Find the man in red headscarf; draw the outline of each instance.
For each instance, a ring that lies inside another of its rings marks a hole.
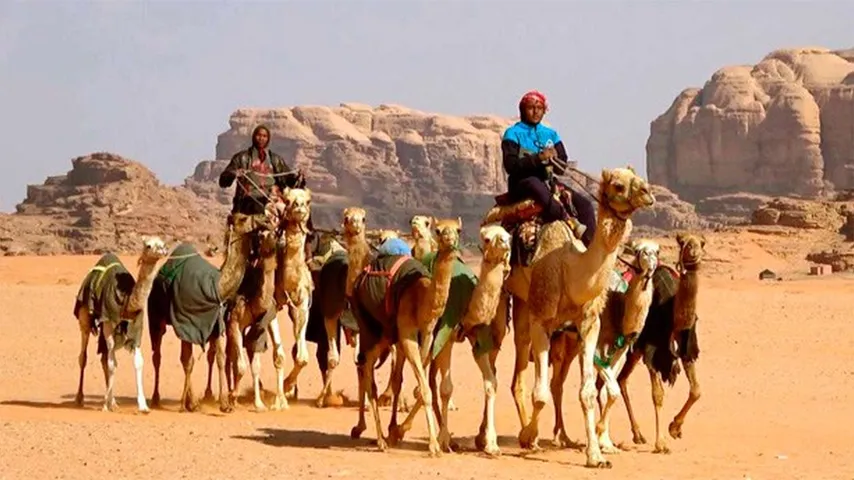
[[[545,96],[534,89],[526,93],[519,102],[520,120],[505,131],[502,140],[503,166],[508,175],[508,192],[513,202],[531,198],[543,207],[543,221],[548,222],[559,220],[566,220],[572,225],[569,210],[576,210],[578,221],[586,227],[580,236],[583,243],[589,246],[595,227],[595,210],[590,200],[565,185],[560,186],[571,191],[571,203],[565,204],[552,195],[554,179],[551,174],[562,175],[566,171],[568,159],[564,144],[557,131],[541,123],[548,106]]]

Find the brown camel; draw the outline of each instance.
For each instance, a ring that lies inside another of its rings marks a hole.
[[[603,169],[599,190],[597,228],[588,249],[573,237],[568,223],[560,221],[545,224],[542,234],[542,245],[555,245],[547,239],[571,238],[547,253],[541,245],[534,257],[528,300],[530,320],[530,336],[535,366],[535,387],[533,393],[533,410],[530,422],[521,430],[519,438],[523,447],[538,448],[538,417],[550,395],[548,377],[549,341],[552,333],[570,323],[574,324],[580,336],[582,357],[581,362],[582,379],[580,397],[585,419],[587,438],[587,467],[608,467],[612,464],[603,458],[595,429],[596,369],[594,358],[600,327],[600,315],[606,304],[608,287],[616,264],[618,249],[631,232],[631,216],[636,210],[654,205],[655,200],[649,189],[649,185],[630,168]]]
[[[438,255],[432,277],[421,262],[408,255],[381,255],[367,262],[350,251],[348,279],[353,279],[352,287],[348,284],[352,306],[359,325],[359,422],[351,431],[352,438],[358,438],[365,429],[365,396],[370,404],[376,426],[377,444],[380,450],[385,450],[388,445],[382,433],[378,409],[374,370],[380,357],[389,353],[390,346],[395,344],[401,352],[396,355],[405,357],[414,369],[418,383],[417,400],[427,405],[432,405],[432,394],[424,371],[429,357],[435,327],[439,317],[445,309],[454,257]],[[394,394],[390,432],[395,430],[398,405],[403,365],[401,361],[393,367],[392,380]],[[437,428],[433,409],[426,407],[430,454],[437,455],[441,454],[437,438]],[[444,232],[439,236],[450,235],[452,229],[457,239],[460,233],[459,220],[444,221],[438,229]],[[353,271],[361,265],[365,266],[359,271]]]
[[[638,339],[635,343],[618,378],[623,398],[632,427],[634,443],[646,443],[634,416],[626,384],[628,378],[639,361],[643,359],[650,376],[656,421],[655,453],[670,453],[660,426],[661,412],[664,398],[664,381],[673,386],[679,373],[679,362],[681,362],[690,386],[688,398],[667,429],[673,438],[681,438],[683,424],[689,410],[700,397],[701,393],[696,373],[696,364],[699,354],[699,348],[696,327],[697,318],[696,307],[699,285],[699,271],[705,251],[705,238],[690,234],[679,234],[676,239],[679,247],[678,272],[662,265],[658,268],[654,276],[655,290],[647,321]]]
[[[651,240],[641,239],[632,242],[629,249],[634,252],[635,259],[628,271],[630,277],[624,291],[618,286],[609,291],[605,308],[601,316],[601,328],[598,339],[595,361],[601,374],[597,379],[597,389],[600,402],[601,414],[597,429],[601,449],[606,453],[619,451],[610,438],[609,425],[610,410],[619,395],[620,387],[617,382],[617,376],[622,370],[629,350],[643,329],[652,301],[654,286],[652,277],[658,264],[660,246]],[[554,443],[559,446],[579,446],[570,440],[565,430],[562,407],[563,387],[573,360],[578,353],[580,344],[577,332],[573,325],[566,329],[552,334],[549,360],[552,368],[551,392],[555,410]]]
[[[84,401],[83,382],[90,333],[98,334],[98,348],[105,377],[106,387],[103,411],[113,411],[116,407],[114,388],[116,361],[116,350],[123,347],[132,352],[136,380],[138,412],[145,413],[149,411],[146,401],[142,382],[143,368],[143,358],[141,350],[145,300],[151,290],[156,265],[168,252],[163,241],[156,237],[142,240],[144,247],[138,261],[139,269],[135,280],[117,256],[112,253],[104,254],[84,278],[75,300],[74,313],[78,321],[81,335],[81,348],[78,360],[80,371],[78,389],[75,400],[77,405],[82,406]]]
[[[193,393],[191,377],[194,366],[193,345],[210,345],[209,356],[211,365],[215,359],[218,368],[220,411],[231,412],[234,408],[227,395],[228,387],[226,372],[226,329],[221,312],[222,304],[233,300],[243,279],[252,242],[251,232],[257,228],[252,217],[235,213],[230,222],[231,236],[226,245],[226,259],[219,270],[203,257],[191,243],[182,243],[173,250],[168,260],[159,271],[151,293],[148,298],[149,328],[154,369],[154,391],[151,404],[159,407],[161,398],[159,390],[162,340],[168,325],[172,325],[174,331],[181,341],[180,360],[185,374],[180,411],[198,411],[198,403]]]

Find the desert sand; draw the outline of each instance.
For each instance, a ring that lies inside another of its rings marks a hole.
[[[182,378],[178,344],[171,329],[165,340],[162,385],[165,406],[146,415],[136,414],[132,361],[127,351],[118,354],[117,389],[119,411],[113,414],[100,411],[105,382],[92,339],[85,379],[86,405],[82,409],[73,405],[78,373],[79,333],[71,311],[78,284],[97,256],[0,257],[0,353],[0,479],[25,478],[475,478],[720,479],[853,478],[854,472],[850,426],[854,411],[854,367],[847,360],[854,349],[854,325],[849,304],[854,285],[849,276],[807,277],[802,252],[821,234],[707,233],[709,255],[700,294],[700,356],[698,367],[703,393],[683,426],[683,439],[668,439],[672,454],[653,454],[654,418],[646,369],[638,368],[628,384],[643,432],[651,444],[633,445],[623,402],[616,404],[611,437],[626,450],[611,456],[612,470],[585,470],[582,451],[550,447],[553,409],[549,404],[540,425],[543,453],[523,455],[515,439],[519,429],[509,387],[512,365],[512,339],[506,338],[500,358],[497,425],[503,457],[492,460],[472,451],[482,406],[481,380],[467,347],[460,344],[454,355],[454,400],[460,410],[451,413],[451,430],[464,451],[435,459],[427,458],[423,414],[402,445],[382,454],[374,450],[372,424],[360,440],[351,440],[348,433],[358,418],[355,405],[318,410],[312,400],[322,386],[314,358],[300,378],[300,399],[284,412],[253,413],[245,400],[233,414],[222,415],[214,404],[205,404],[199,413],[178,413]],[[582,418],[577,396],[578,368],[572,368],[564,398],[567,426],[572,439],[583,440]],[[334,387],[353,399],[357,388],[351,348],[345,347]],[[687,397],[687,381],[681,375],[675,387],[666,389],[664,429]],[[205,354],[196,349],[195,391],[203,392],[206,374]],[[144,339],[146,395],[150,397],[153,383],[148,335]],[[756,274],[766,266],[783,275],[783,282],[759,282]],[[273,384],[274,374],[269,353],[264,358],[262,377],[267,386]],[[404,391],[410,398],[414,382],[407,368]],[[377,373],[381,388],[386,387],[388,365]],[[283,334],[291,346],[290,322],[283,322]],[[666,253],[672,259],[672,239],[662,239]],[[390,411],[381,409],[383,426],[387,425]],[[123,256],[127,266],[135,265],[134,256]]]

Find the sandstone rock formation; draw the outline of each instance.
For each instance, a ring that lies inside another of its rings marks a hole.
[[[753,212],[752,221],[753,225],[777,225],[787,227],[809,229],[821,229],[839,232],[846,221],[847,212],[854,211],[852,202],[818,201],[778,197],[763,204]]]
[[[667,111],[652,122],[647,147],[647,171],[650,182],[665,186],[691,203],[708,196],[740,192],[779,195],[797,194],[814,197],[823,195],[832,189],[854,187],[854,73],[854,57],[851,50],[834,52],[824,48],[799,48],[772,52],[757,64],[725,67],[715,72],[702,88],[689,88],[680,93]]]
[[[679,197],[665,188],[657,185],[652,185],[651,190],[657,201],[652,208],[640,210],[633,215],[632,220],[634,224],[661,230],[695,230],[709,227],[709,223],[698,215],[694,206],[679,199]]]
[[[44,184],[28,186],[26,200],[17,205],[17,214],[4,216],[0,222],[0,252],[9,254],[96,253],[109,250],[125,252],[138,250],[141,235],[157,235],[168,242],[193,241],[203,245],[209,237],[217,244],[222,237],[223,221],[226,211],[221,205],[201,198],[182,187],[169,187],[162,185],[148,169],[139,163],[110,153],[92,153],[72,160],[72,169],[65,175],[49,177]]]

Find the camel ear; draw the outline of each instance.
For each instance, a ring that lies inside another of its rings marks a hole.
[[[703,250],[705,250],[706,240],[704,236],[700,236],[699,241],[700,239],[700,245]]]
[[[612,172],[611,170],[606,168],[602,170],[601,177],[603,182],[607,184],[610,183],[612,176]]]
[[[686,235],[683,233],[679,233],[678,235],[677,233],[676,239],[677,243],[680,247],[683,246],[686,240]]]
[[[457,228],[458,232],[461,232],[462,228],[462,221],[461,217],[458,216],[457,221],[458,226]]]
[[[627,165],[627,170],[628,170],[634,174],[636,174],[636,172],[632,166],[631,165]]]

